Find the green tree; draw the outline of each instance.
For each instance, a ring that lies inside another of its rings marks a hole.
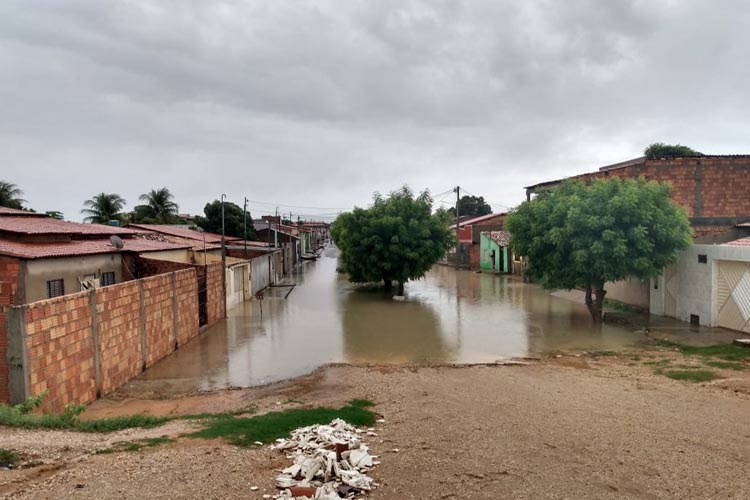
[[[163,187],[159,189],[152,190],[147,193],[140,195],[139,200],[146,204],[136,206],[131,215],[133,222],[167,224],[172,224],[178,222],[178,205],[174,202],[173,195],[167,187]]]
[[[686,249],[692,242],[692,230],[684,209],[668,199],[671,186],[643,179],[623,181],[617,178],[593,181],[589,187],[577,180],[565,181],[557,188],[539,193],[533,200],[525,202],[512,212],[506,221],[506,228],[511,232],[511,245],[515,254],[528,257],[530,274],[546,288],[584,288],[586,293],[586,304],[595,322],[601,321],[606,282],[623,280],[628,278],[647,279],[661,275],[664,267],[676,261],[679,251]]]
[[[8,208],[19,209],[23,209],[23,204],[27,201],[22,199],[23,191],[16,185],[10,182],[4,181],[0,181],[0,206]]]
[[[687,146],[679,145],[670,145],[662,143],[654,143],[645,148],[644,153],[645,156],[650,159],[676,157],[682,157],[703,156],[703,154],[694,150]]]
[[[387,292],[391,292],[393,280],[398,282],[398,294],[403,295],[404,283],[409,280],[421,278],[456,242],[444,213],[432,215],[432,199],[427,191],[415,197],[410,189],[406,186],[385,197],[375,193],[373,205],[369,209],[356,208],[352,211],[340,215],[333,224],[331,234],[340,250],[340,271],[347,273],[350,281],[361,283],[383,281]]]
[[[465,195],[460,198],[459,205],[459,212],[460,216],[479,216],[491,214],[492,210],[491,206],[486,202],[482,196],[477,197],[475,196]],[[450,207],[448,211],[455,219],[456,211],[455,207]]]
[[[110,194],[102,192],[96,195],[91,199],[84,201],[84,208],[80,212],[85,215],[84,222],[105,224],[112,220],[122,221],[122,216],[121,212],[125,205],[126,201],[117,194],[112,193]]]
[[[46,211],[45,214],[49,217],[60,220],[64,220],[64,215],[62,212],[58,211]]]
[[[244,215],[243,209],[239,206],[230,202],[224,202],[224,213],[225,235],[243,238],[250,240],[256,240],[257,236],[254,229],[251,215],[249,211],[247,213],[247,234],[243,235]],[[195,216],[195,224],[204,230],[212,233],[221,234],[222,230],[222,204],[220,200],[215,200],[205,205],[204,209],[205,217]]]

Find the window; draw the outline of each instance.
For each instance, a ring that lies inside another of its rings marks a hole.
[[[707,255],[705,254],[699,254],[698,257],[698,262],[701,263],[707,263]]]
[[[699,315],[691,314],[690,315],[690,323],[694,325],[699,325],[700,323],[700,319]]]
[[[114,285],[115,283],[115,273],[113,272],[103,272],[101,278],[101,286],[105,286]]]
[[[64,279],[56,279],[54,280],[47,281],[47,297],[50,298],[61,296],[65,294],[64,289]]]

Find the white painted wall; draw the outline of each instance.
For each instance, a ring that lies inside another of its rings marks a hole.
[[[718,271],[718,261],[733,261],[750,262],[750,247],[718,245],[694,245],[681,254],[679,259],[675,265],[676,318],[685,321],[690,321],[690,315],[698,315],[700,324],[707,326],[716,326],[718,322],[718,301],[717,297]],[[668,285],[663,275],[651,281],[650,292],[650,310],[653,315],[665,315],[665,293]],[[707,255],[707,263],[699,263],[698,258],[699,254]]]

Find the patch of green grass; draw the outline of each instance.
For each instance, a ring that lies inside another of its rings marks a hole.
[[[715,368],[736,370],[740,371],[746,369],[745,365],[738,362],[719,361],[709,360],[704,360],[703,363],[708,366],[714,367]]]
[[[0,448],[0,466],[10,467],[14,467],[20,461],[20,457],[16,451],[10,449]]]
[[[157,446],[161,444],[171,443],[175,440],[166,436],[160,436],[162,437],[140,439],[135,441],[127,441],[115,443],[112,447],[107,449],[97,450],[95,454],[107,454],[119,452],[138,452],[145,448]]]
[[[669,365],[672,361],[671,359],[660,359],[662,360],[651,361],[647,361],[643,362],[644,365],[659,366],[665,366]]]
[[[136,415],[81,421],[80,414],[85,410],[85,405],[68,405],[62,413],[35,414],[30,412],[35,408],[39,407],[46,393],[29,399],[23,403],[11,406],[0,404],[0,425],[12,427],[44,429],[61,429],[74,430],[82,432],[108,432],[137,427],[154,427],[167,422],[170,418],[141,415]]]
[[[641,314],[645,311],[643,308],[636,306],[609,299],[604,299],[604,307],[610,308],[620,312],[628,313]]]
[[[641,361],[642,359],[642,357],[640,356],[632,356],[630,359],[633,361]]]
[[[713,357],[728,361],[750,361],[750,348],[739,346],[732,344],[718,344],[720,345],[700,346],[680,346],[680,350],[687,355],[705,357]]]
[[[672,379],[694,382],[694,383],[710,381],[721,377],[712,371],[704,370],[664,370],[660,373]]]
[[[255,408],[251,406],[243,408],[237,410],[218,413],[208,413],[190,414],[174,417],[175,419],[188,420],[203,420],[215,418],[221,418],[229,416],[236,416],[243,415],[252,414],[256,412]]]
[[[355,426],[366,426],[373,425],[375,421],[375,413],[365,408],[375,405],[370,400],[354,400],[340,409],[327,408],[293,409],[268,413],[256,416],[244,418],[229,416],[211,420],[205,429],[189,434],[188,437],[205,438],[211,439],[218,438],[223,438],[232,444],[240,446],[252,446],[256,441],[266,443],[288,435],[294,429],[315,424],[325,424],[336,418],[340,418]]]

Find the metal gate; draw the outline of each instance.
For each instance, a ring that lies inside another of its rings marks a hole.
[[[717,295],[718,325],[722,327],[750,333],[750,263],[733,261],[718,261],[718,284]]]
[[[206,275],[202,275],[204,276],[199,276],[197,281],[198,285],[198,304],[199,322],[199,326],[203,326],[207,324],[207,279]]]

